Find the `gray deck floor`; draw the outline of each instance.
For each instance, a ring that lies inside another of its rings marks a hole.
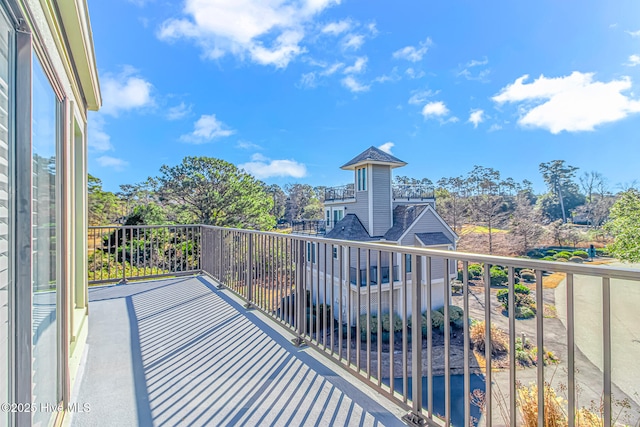
[[[90,412],[73,414],[71,426],[135,426],[203,425],[224,426],[246,425],[273,426],[298,425],[337,426],[389,426],[404,425],[397,416],[399,409],[390,405],[388,410],[357,380],[346,377],[310,355],[311,349],[298,349],[262,314],[245,310],[228,291],[220,290],[206,277],[189,277],[91,289],[88,346],[80,384],[73,397],[76,402],[90,404]]]

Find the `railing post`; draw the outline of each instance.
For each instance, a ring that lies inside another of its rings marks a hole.
[[[247,287],[247,301],[244,307],[248,309],[253,308],[253,239],[254,235],[252,233],[248,233],[247,258],[245,277],[245,283]]]
[[[220,238],[219,239],[219,244],[218,259],[219,263],[218,276],[218,281],[220,286],[223,287],[225,286],[224,281],[224,277],[223,254],[223,230],[224,229],[220,228],[218,229]]]
[[[422,271],[421,256],[412,255],[412,277],[411,284],[412,292],[411,296],[412,322],[411,362],[412,368],[411,376],[412,380],[412,391],[411,395],[412,403],[412,411],[408,414],[402,417],[402,420],[410,426],[423,426],[427,425],[427,419],[422,413],[422,342],[421,285]]]
[[[297,335],[292,341],[296,347],[300,347],[304,345],[304,341],[303,337],[304,333],[304,317],[306,314],[304,298],[305,299],[304,281],[306,268],[305,263],[305,242],[299,239],[298,244],[296,270],[295,299],[296,331]]]
[[[122,278],[119,284],[125,284],[127,283],[126,274],[126,245],[127,241],[126,234],[126,229],[123,225],[122,230],[123,234],[122,255]],[[116,231],[116,235],[117,237],[117,233]]]

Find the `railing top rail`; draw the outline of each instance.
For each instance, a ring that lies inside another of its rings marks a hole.
[[[260,235],[274,236],[288,238],[296,240],[331,244],[337,246],[349,246],[353,248],[376,250],[386,252],[398,252],[433,257],[447,258],[474,263],[484,263],[509,267],[517,267],[581,275],[596,276],[608,278],[640,281],[640,270],[625,267],[601,265],[589,265],[530,259],[442,250],[399,245],[377,242],[364,242],[330,239],[311,235],[289,234],[267,231],[252,230],[205,225],[192,224],[189,225],[119,226],[103,227],[89,227],[90,229],[147,228],[177,228],[191,227],[232,231]]]
[[[197,228],[202,226],[199,224],[181,224],[177,225],[170,224],[166,225],[122,225],[100,226],[88,226],[88,230],[98,230],[129,229],[150,229],[173,228]]]

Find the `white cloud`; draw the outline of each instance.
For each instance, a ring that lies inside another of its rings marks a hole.
[[[489,81],[487,78],[490,73],[490,69],[484,68],[474,72],[473,68],[479,68],[484,66],[488,64],[488,59],[489,58],[485,57],[481,60],[472,60],[467,63],[457,74],[457,76],[461,76],[466,78],[468,80],[472,80],[479,81],[485,83]]]
[[[143,78],[139,76],[137,70],[127,65],[119,75],[107,74],[101,79],[101,88],[103,103],[101,112],[109,115],[116,116],[121,112],[151,106],[153,105],[153,100],[151,94],[152,85]]]
[[[121,159],[108,156],[102,156],[97,158],[96,159],[97,163],[102,167],[114,169],[116,171],[120,171],[124,170],[129,163]]]
[[[635,66],[640,65],[640,55],[636,54],[631,54],[628,59],[628,63],[625,65],[631,66]]]
[[[262,147],[256,144],[249,141],[241,140],[237,142],[236,147],[239,148],[249,150],[260,150],[263,148]]]
[[[227,137],[235,133],[237,131],[230,129],[228,129],[226,125],[217,119],[215,114],[203,115],[195,122],[193,132],[181,136],[180,141],[198,144],[207,142],[220,137]]]
[[[332,66],[327,66],[320,74],[324,76],[328,76],[333,74],[340,70],[343,66],[344,68],[344,63],[338,62],[331,65]]]
[[[432,43],[432,39],[428,38],[423,42],[419,42],[419,47],[407,46],[392,53],[393,58],[398,59],[404,59],[412,62],[416,62],[420,61],[427,52],[429,47]]]
[[[521,114],[518,123],[523,126],[546,129],[555,134],[565,131],[571,132],[584,131],[592,131],[598,125],[618,121],[634,113],[640,113],[640,101],[622,94],[632,88],[631,78],[626,77],[608,82],[593,81],[594,73],[574,72],[570,75],[556,78],[547,78],[543,75],[529,84],[523,83],[530,77],[526,74],[505,87],[492,99],[498,103],[519,103]]]
[[[367,85],[364,85],[358,82],[355,78],[351,76],[348,76],[341,80],[342,85],[347,88],[352,92],[364,92],[369,90],[371,86]]]
[[[498,124],[492,124],[489,129],[489,132],[492,132],[497,131],[502,129],[502,126]]]
[[[426,90],[421,90],[412,92],[412,96],[409,98],[408,103],[414,105],[418,105],[422,104],[430,97],[437,95],[440,91],[433,91],[428,89]]]
[[[385,74],[377,77],[372,81],[379,83],[384,83],[389,81],[391,82],[395,82],[401,80],[401,76],[398,74],[398,70],[396,66],[391,70],[391,74]]]
[[[476,109],[478,110],[473,110],[470,114],[468,121],[469,123],[473,123],[475,129],[476,128],[477,128],[479,123],[482,123],[484,120],[484,111],[481,109]]]
[[[449,114],[449,110],[442,101],[434,101],[436,102],[431,102],[425,105],[422,110],[422,114],[426,120],[427,119],[433,117],[441,117],[445,116]]]
[[[104,119],[101,115],[94,113],[90,113],[88,123],[88,144],[89,148],[98,152],[103,152],[113,150],[113,146],[111,143],[110,137],[104,130],[105,123]]]
[[[317,83],[316,78],[316,73],[314,72],[308,72],[310,73],[305,73],[301,75],[299,86],[303,88],[312,88],[316,87]]]
[[[627,33],[633,37],[640,37],[640,30],[636,30],[638,31],[626,31]]]
[[[357,34],[350,34],[345,37],[343,41],[342,46],[344,50],[358,50],[364,43],[364,36]]]
[[[156,34],[161,40],[172,41],[180,39],[192,40],[201,47],[206,58],[217,59],[229,53],[242,58],[248,57],[259,64],[272,65],[278,68],[285,68],[291,60],[306,50],[300,44],[305,34],[305,27],[314,17],[325,9],[335,4],[339,4],[341,0],[297,0],[291,1],[273,0],[269,1],[239,0],[185,0],[184,16],[165,20]],[[267,40],[274,40],[267,44]]]
[[[341,21],[333,22],[326,25],[321,29],[322,33],[334,35],[338,35],[349,30],[351,27],[350,21],[346,20]]]
[[[413,69],[415,68],[410,67],[405,70],[405,74],[410,78],[413,79],[417,79],[423,77],[425,74],[425,72],[421,70],[417,71]]]
[[[178,120],[183,118],[187,116],[191,113],[192,107],[191,105],[187,105],[182,101],[178,106],[171,107],[167,110],[166,117],[169,120]]]
[[[238,167],[253,175],[259,179],[264,179],[274,177],[287,177],[300,178],[305,177],[307,173],[306,166],[293,160],[271,160],[259,154],[254,154],[251,161],[243,164],[239,164]]]
[[[392,154],[392,151],[391,151],[395,144],[392,142],[387,142],[377,147],[385,153]]]
[[[354,65],[347,67],[344,70],[344,74],[355,74],[363,72],[366,68],[366,65],[368,61],[368,57],[358,57],[355,62]]]

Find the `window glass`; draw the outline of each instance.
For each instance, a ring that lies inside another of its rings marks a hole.
[[[13,30],[4,14],[0,8],[0,403],[8,403],[9,375],[8,365],[9,353],[9,300],[8,295],[11,284],[10,267],[11,254],[10,249],[11,232],[9,225],[11,192],[10,169],[9,117],[9,105],[10,65],[9,56]],[[0,411],[0,426],[8,425],[8,411]]]
[[[33,58],[32,93],[32,142],[33,146],[32,169],[32,177],[33,259],[33,284],[32,288],[33,296],[32,330],[33,334],[33,398],[35,405],[58,403],[57,388],[57,271],[59,263],[57,247],[57,219],[56,214],[58,206],[56,190],[56,118],[57,100],[50,84],[35,54]],[[47,425],[52,412],[38,411],[33,414],[34,425]]]

